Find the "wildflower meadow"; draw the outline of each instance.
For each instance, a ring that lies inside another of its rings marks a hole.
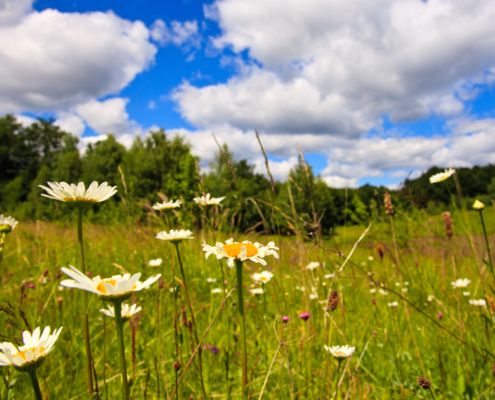
[[[340,226],[331,237],[294,230],[294,235],[244,233],[219,220],[225,198],[205,193],[193,199],[198,224],[179,225],[184,199],[168,199],[148,209],[153,218],[143,225],[119,220],[100,225],[85,220],[86,214],[119,194],[116,187],[106,182],[78,183],[50,182],[39,187],[39,195],[63,208],[72,216],[61,222],[19,221],[9,216],[0,216],[1,247],[1,291],[0,399],[180,399],[436,399],[491,399],[495,394],[494,299],[495,276],[492,251],[495,216],[493,207],[477,200],[468,205],[458,191],[446,212],[434,215],[418,210],[396,212],[393,194],[385,193],[383,217],[364,225]],[[453,169],[430,176],[430,185],[444,185],[458,178]]]

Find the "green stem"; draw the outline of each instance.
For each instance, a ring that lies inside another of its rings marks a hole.
[[[193,332],[197,346],[200,342],[198,337],[196,323],[188,289],[186,277],[180,253],[179,246],[179,242],[174,242],[174,244],[179,264],[185,292],[186,300],[191,316]],[[200,377],[201,388],[205,399],[207,398],[206,391],[204,383],[202,361],[202,351],[201,346],[198,349],[198,358]]]
[[[241,318],[241,331],[242,353],[242,395],[243,399],[248,399],[248,394],[246,388],[248,383],[247,370],[247,358],[246,335],[246,322],[245,317],[243,296],[242,269],[242,261],[238,260],[235,260],[236,273],[237,277],[238,306],[238,308]]]
[[[486,248],[488,255],[488,262],[492,275],[495,280],[495,274],[493,268],[493,264],[492,259],[490,246],[488,237],[484,220],[482,210],[480,210],[479,213],[481,221],[484,237]]]
[[[83,296],[83,332],[85,344],[86,362],[87,384],[88,391],[92,396],[94,393],[93,372],[91,348],[90,343],[89,325],[88,304],[88,294],[85,290]],[[83,206],[78,206],[78,222],[77,229],[81,260],[81,269],[84,274],[86,274],[83,230]]]
[[[38,379],[36,374],[36,370],[37,369],[33,368],[28,370],[28,373],[30,377],[32,383],[34,394],[34,398],[37,400],[41,400],[43,399]]]
[[[123,322],[121,313],[122,303],[119,299],[114,302],[115,317],[116,327],[119,347],[120,349],[120,358],[122,381],[122,400],[130,400],[130,394],[127,376],[125,354],[125,350],[123,334]]]

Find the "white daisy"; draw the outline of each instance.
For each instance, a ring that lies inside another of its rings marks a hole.
[[[24,331],[22,335],[23,341],[23,345],[18,347],[12,343],[8,342],[0,343],[0,366],[12,366],[20,370],[26,370],[32,367],[38,366],[51,351],[60,334],[62,328],[56,329],[50,335],[50,327],[45,327],[42,333],[39,326],[32,333],[28,331]]]
[[[350,345],[338,346],[328,346],[324,345],[324,349],[328,352],[330,353],[336,358],[341,360],[348,357],[352,356],[355,351],[355,347],[349,346]]]
[[[482,307],[486,307],[487,305],[486,300],[484,299],[471,299],[470,301],[469,299],[469,304],[475,306]]]
[[[175,209],[180,207],[182,203],[181,200],[178,200],[174,201],[165,201],[161,203],[155,203],[152,207],[153,209],[158,211],[171,209]]]
[[[156,258],[158,259],[153,259],[149,260],[148,265],[151,267],[158,267],[162,265],[163,260],[160,258]]]
[[[220,205],[220,203],[226,198],[224,197],[219,197],[217,198],[211,197],[210,193],[206,193],[208,194],[199,197],[195,197],[193,200],[195,203],[201,206],[205,206]]]
[[[156,238],[161,240],[170,241],[173,243],[177,243],[187,239],[193,239],[193,233],[189,230],[173,230],[173,229],[169,231],[163,231],[159,232],[156,236]]]
[[[311,262],[304,268],[308,270],[313,270],[320,267],[322,265],[318,262],[312,261],[314,262]]]
[[[9,233],[14,230],[19,221],[16,220],[10,216],[6,216],[0,215],[0,233]]]
[[[447,169],[443,172],[438,173],[433,175],[429,178],[430,184],[437,183],[444,181],[450,177],[456,172],[455,169],[450,168],[448,169]]]
[[[232,238],[225,241],[225,243],[217,242],[215,246],[210,246],[203,242],[203,250],[207,259],[212,254],[218,259],[227,259],[229,267],[233,267],[235,260],[245,261],[248,260],[265,265],[266,265],[265,257],[271,255],[278,259],[278,249],[273,242],[269,242],[266,246],[264,246],[257,242],[253,243],[249,241],[238,242],[234,242]]]
[[[396,301],[392,301],[394,302],[389,302],[388,301],[387,306],[391,308],[395,308],[398,307],[398,302]]]
[[[475,201],[472,206],[473,209],[476,210],[480,211],[484,209],[486,207],[485,204],[478,200],[475,200]]]
[[[143,282],[140,281],[141,273],[119,275],[115,275],[109,278],[101,278],[99,275],[91,279],[72,266],[68,268],[62,267],[61,271],[73,279],[63,280],[60,285],[70,288],[75,288],[88,291],[96,294],[104,300],[123,300],[129,297],[134,292],[140,291],[148,288],[160,278],[161,273],[149,278]]]
[[[250,289],[250,293],[253,295],[261,295],[265,292],[264,291],[262,288],[258,287],[256,288],[254,288]]]
[[[451,284],[453,287],[454,288],[465,288],[472,282],[468,279],[458,279],[455,281],[451,282]]]
[[[273,277],[273,274],[269,271],[265,270],[260,273],[254,273],[252,277],[255,282],[265,284],[270,281]]]
[[[126,321],[130,319],[142,310],[142,307],[138,306],[135,304],[129,305],[125,303],[123,304],[122,305],[121,311],[122,321]],[[101,309],[100,308],[100,312],[109,317],[114,318],[115,318],[115,309],[112,305],[108,305],[107,308]]]
[[[93,181],[86,190],[84,182],[80,182],[77,184],[69,184],[65,182],[47,182],[48,187],[41,185],[38,186],[48,193],[43,193],[42,196],[52,199],[65,202],[88,203],[99,203],[105,201],[117,193],[116,186],[109,186],[107,182],[100,183]]]
[[[325,274],[324,277],[324,279],[333,279],[335,277],[335,273],[328,273],[330,274]]]
[[[218,294],[223,292],[224,291],[220,288],[213,288],[212,290],[211,288],[211,293],[214,294]]]
[[[216,278],[208,277],[206,280],[207,283],[214,283],[218,280]]]

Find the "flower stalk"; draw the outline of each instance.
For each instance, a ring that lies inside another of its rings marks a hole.
[[[235,263],[237,279],[238,305],[239,313],[241,317],[241,332],[242,354],[241,365],[242,363],[242,399],[248,399],[247,386],[248,382],[247,373],[247,357],[246,334],[246,325],[244,305],[243,294],[242,260],[236,259]]]
[[[491,250],[487,233],[483,215],[482,209],[479,209],[478,211],[480,218],[483,232],[486,249],[486,250],[488,254],[488,264],[493,277],[495,280],[495,273],[493,269],[493,263],[491,254]]]
[[[86,362],[87,384],[89,394],[94,394],[93,371],[92,358],[90,341],[89,328],[88,299],[88,294],[86,291],[83,295],[83,332],[85,344]],[[81,265],[82,272],[86,274],[83,228],[83,217],[84,209],[83,205],[79,205],[78,210],[78,222],[77,227],[78,241],[80,249]]]
[[[43,399],[42,394],[37,376],[36,371],[36,367],[32,367],[27,371],[30,377],[33,389],[34,394],[34,398],[37,400],[41,400]]]
[[[117,334],[118,342],[120,353],[120,362],[122,381],[122,400],[130,400],[130,393],[127,375],[126,367],[125,350],[123,334],[123,330],[122,307],[122,300],[115,300],[114,302],[115,318]]]

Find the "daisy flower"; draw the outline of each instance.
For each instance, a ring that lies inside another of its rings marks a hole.
[[[227,259],[228,265],[229,267],[233,267],[236,260],[244,261],[249,260],[264,265],[266,265],[265,257],[271,255],[278,259],[278,249],[273,242],[270,242],[265,246],[257,242],[253,243],[249,241],[235,242],[232,238],[227,240],[223,243],[217,242],[215,246],[208,245],[203,242],[203,250],[207,259],[212,254],[218,259]]]
[[[252,275],[253,280],[258,283],[266,284],[268,282],[273,278],[273,274],[269,271],[265,270],[260,273],[256,273]]]
[[[265,292],[264,291],[263,289],[258,287],[259,288],[254,288],[250,289],[250,293],[253,295],[261,295]]]
[[[56,329],[50,335],[50,327],[45,327],[43,331],[38,326],[32,333],[28,331],[24,331],[22,335],[23,341],[23,345],[18,347],[12,343],[8,342],[0,343],[0,366],[12,366],[19,370],[27,370],[33,367],[37,367],[51,351],[61,332],[62,328]]]
[[[484,307],[488,306],[485,299],[471,299],[470,301],[469,299],[469,304],[473,306]]]
[[[158,259],[153,259],[149,260],[148,265],[151,267],[157,267],[161,266],[161,265],[163,261],[161,258],[156,258]]]
[[[111,186],[106,182],[99,184],[95,181],[93,181],[86,190],[85,183],[81,182],[77,184],[69,184],[65,182],[47,182],[48,187],[40,184],[39,187],[46,191],[42,196],[52,199],[64,202],[83,203],[99,203],[108,199],[117,193],[116,186]]]
[[[122,321],[126,321],[130,319],[142,310],[142,307],[138,306],[135,304],[130,305],[123,303],[122,306],[121,311]],[[108,305],[108,307],[103,309],[100,309],[100,312],[109,317],[114,318],[115,318],[115,309],[112,305]]]
[[[399,307],[398,306],[398,302],[396,301],[392,301],[394,302],[389,302],[387,303],[388,307],[393,308]]]
[[[161,240],[170,241],[173,243],[177,243],[187,239],[193,239],[193,233],[189,230],[173,230],[173,229],[169,231],[163,231],[159,232],[156,236],[156,238]]]
[[[472,282],[468,279],[458,279],[455,281],[451,282],[452,287],[455,288],[465,288]]]
[[[81,289],[98,295],[103,300],[112,301],[123,300],[131,296],[132,293],[148,288],[160,278],[161,274],[158,274],[149,278],[143,282],[140,281],[141,273],[119,275],[115,275],[109,278],[102,278],[98,276],[90,278],[72,266],[60,268],[62,271],[72,279],[63,280],[60,284],[65,287]]]
[[[211,206],[220,205],[220,204],[225,198],[226,197],[222,197],[214,198],[216,197],[211,197],[210,193],[206,193],[208,194],[198,197],[194,197],[193,201],[200,206]]]
[[[164,210],[175,209],[180,207],[182,203],[181,200],[178,200],[174,201],[165,201],[160,203],[156,203],[151,207],[155,210],[159,211]]]
[[[352,356],[355,351],[355,347],[349,346],[350,345],[338,346],[328,346],[324,345],[324,349],[337,359],[341,360],[349,357]]]
[[[318,262],[313,262],[315,261],[311,262],[305,267],[308,270],[313,270],[320,267],[320,263]]]
[[[485,204],[478,200],[475,200],[475,201],[472,206],[473,209],[476,210],[480,211],[484,209],[486,207]]]
[[[9,233],[14,230],[19,221],[16,220],[10,216],[6,216],[0,215],[0,233]]]
[[[433,175],[429,178],[430,184],[437,183],[447,180],[450,177],[456,172],[455,169],[451,168],[450,168],[448,169],[447,169],[443,172],[438,173]]]

